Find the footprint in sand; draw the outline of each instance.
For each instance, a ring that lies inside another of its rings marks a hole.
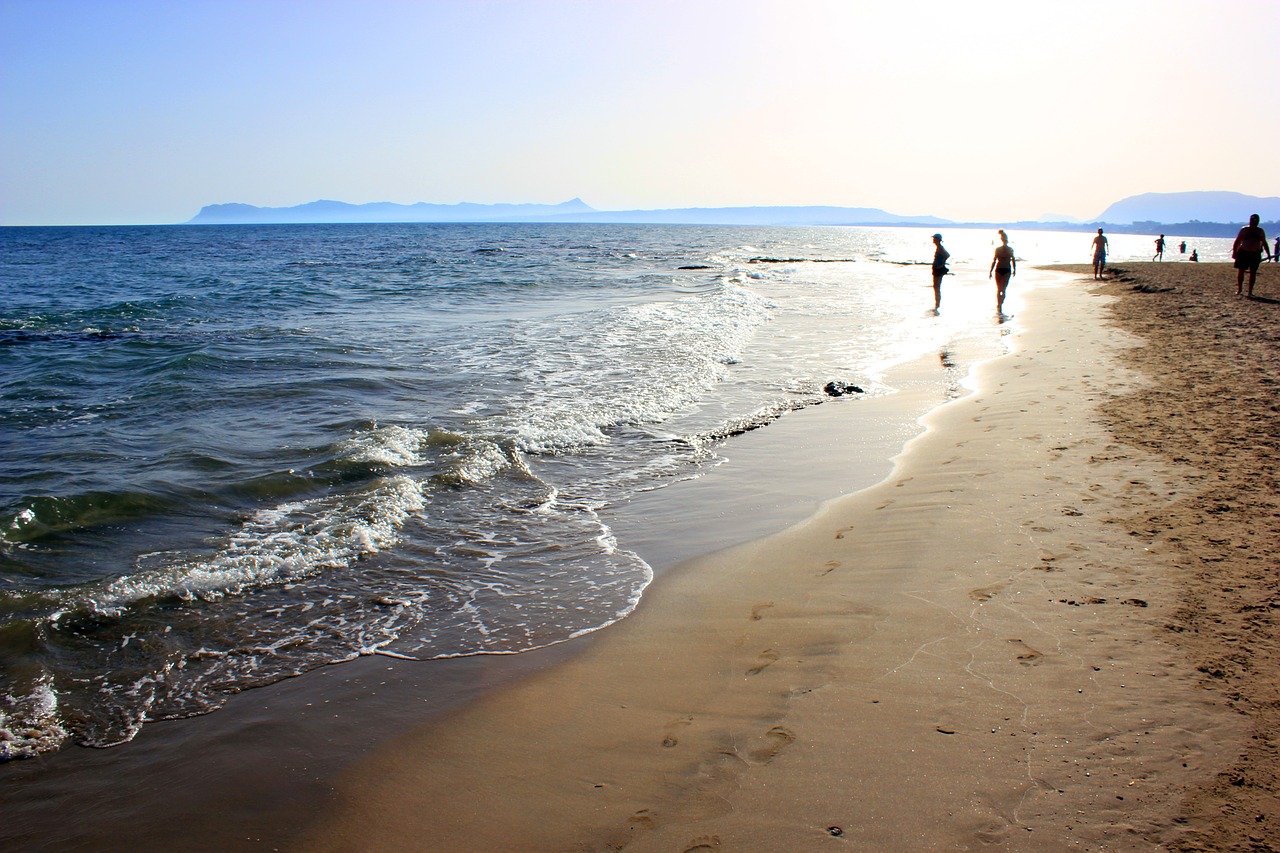
[[[712,835],[694,838],[687,847],[683,849],[682,853],[699,853],[699,851],[710,851],[719,850],[721,846],[720,836]]]
[[[665,748],[672,748],[679,744],[679,740],[676,733],[678,729],[692,725],[693,720],[692,717],[676,718],[668,723],[664,729],[664,737],[661,744]]]
[[[1054,565],[1059,559],[1069,555],[1048,553],[1040,556],[1040,565],[1035,567],[1046,572],[1059,572],[1064,571],[1062,567]]]
[[[833,560],[825,562],[823,571],[820,572],[818,576],[820,577],[828,575],[841,566],[840,562]]]
[[[768,609],[774,606],[774,603],[770,601],[755,605],[751,610],[750,619],[753,621],[760,621],[763,617],[763,612]]]
[[[985,845],[995,845],[1007,842],[1012,828],[1008,824],[992,823],[974,833],[976,838]]]
[[[767,763],[786,747],[796,740],[796,735],[785,727],[779,726],[773,726],[765,735],[765,744],[749,753],[749,757],[753,762],[762,764]]]
[[[1028,645],[1020,639],[1010,639],[1006,641],[1013,645],[1016,653],[1016,659],[1024,665],[1035,665],[1043,658],[1043,654]]]
[[[991,599],[998,593],[1000,587],[993,586],[989,587],[976,589],[969,591],[969,597],[974,601],[978,603],[983,603]]]
[[[753,676],[759,674],[779,659],[779,654],[775,651],[771,649],[765,649],[758,657],[755,665],[746,671],[746,676]]]

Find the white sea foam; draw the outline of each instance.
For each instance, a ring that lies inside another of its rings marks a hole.
[[[0,697],[0,761],[29,757],[56,748],[67,738],[68,734],[58,710],[58,697],[53,685],[52,675],[44,671],[26,692]]]
[[[340,455],[350,461],[372,463],[396,467],[420,465],[424,462],[420,452],[423,444],[430,438],[426,430],[397,425],[388,425],[361,432],[347,440]]]
[[[32,509],[28,507],[23,509],[16,513],[3,537],[5,539],[10,539],[9,530],[15,534],[20,534],[24,529],[34,523],[37,518],[36,512]],[[17,539],[16,535],[12,538]]]
[[[607,430],[622,424],[655,423],[698,400],[703,393],[719,381],[755,332],[770,317],[770,303],[730,279],[715,291],[666,302],[652,302],[567,317],[530,330],[515,341],[527,388],[526,397],[510,412],[495,421],[494,427],[511,435],[523,452],[541,453],[601,445],[609,441]],[[559,342],[560,347],[547,347],[549,341]]]
[[[149,555],[147,562],[159,562],[163,565],[118,578],[100,587],[84,590],[71,598],[76,606],[111,615],[144,598],[165,597],[207,601],[261,586],[280,584],[311,576],[320,571],[347,566],[362,555],[374,553],[395,545],[405,520],[425,505],[420,484],[407,476],[390,477],[355,500],[339,497],[288,503],[256,512],[211,557],[203,558],[165,552]]]

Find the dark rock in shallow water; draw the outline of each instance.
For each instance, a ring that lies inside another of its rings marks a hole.
[[[808,258],[796,257],[786,258],[764,257],[755,257],[748,259],[748,263],[759,264],[786,264],[809,263],[850,263],[857,261],[853,258]]]
[[[858,394],[865,393],[861,387],[843,382],[835,381],[831,381],[824,386],[824,391],[828,396],[837,397],[853,394]]]
[[[679,270],[703,270],[712,269],[713,267],[709,265],[686,265],[678,267]]]

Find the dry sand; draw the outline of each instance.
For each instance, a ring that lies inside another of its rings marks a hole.
[[[1126,355],[1130,365],[1159,379],[1157,386],[1102,407],[1104,420],[1118,439],[1194,469],[1199,485],[1187,498],[1138,520],[1137,533],[1157,540],[1159,557],[1173,568],[1179,603],[1167,626],[1180,650],[1194,663],[1204,685],[1224,695],[1248,723],[1238,760],[1209,782],[1187,793],[1180,815],[1196,828],[1181,850],[1280,851],[1280,465],[1280,263],[1262,266],[1251,301],[1235,296],[1235,271],[1225,264],[1132,264],[1113,271],[1115,281],[1102,291],[1125,296],[1112,308],[1117,322],[1149,342]]]
[[[605,632],[580,655],[398,740],[347,774],[330,817],[292,847],[320,851],[813,850],[1280,850],[1276,615],[1280,512],[1276,476],[1280,421],[1277,275],[1265,270],[1253,302],[1234,297],[1234,273],[1224,265],[1128,264],[1108,285],[1072,277],[1027,295],[1013,353],[978,368],[978,392],[933,411],[885,483],[832,503],[815,518],[782,534],[687,564],[656,583],[635,615]]]

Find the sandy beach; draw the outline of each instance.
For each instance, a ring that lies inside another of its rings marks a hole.
[[[1031,291],[1017,320],[1013,352],[977,369],[977,392],[932,411],[884,483],[828,504],[817,516],[783,533],[682,565],[653,585],[636,614],[600,635],[578,655],[480,699],[380,748],[340,778],[327,817],[288,846],[305,851],[816,850],[1259,850],[1280,848],[1277,568],[1280,534],[1277,281],[1265,268],[1251,302],[1234,296],[1234,271],[1225,265],[1127,264],[1098,286],[1083,267],[1062,269],[1061,284]]]

